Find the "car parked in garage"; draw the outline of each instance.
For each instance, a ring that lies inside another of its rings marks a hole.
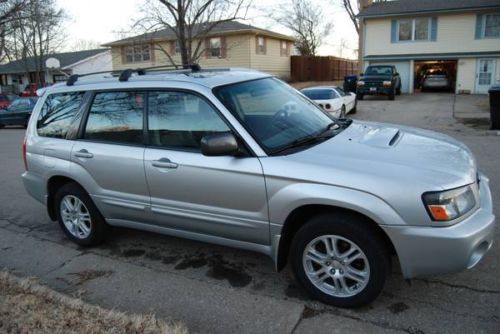
[[[0,129],[8,125],[17,125],[26,127],[27,125],[33,109],[35,106],[38,97],[21,97],[14,100],[8,107],[4,109],[0,109]]]
[[[366,68],[365,73],[362,73],[357,83],[357,90],[356,94],[359,100],[363,100],[365,95],[387,95],[390,100],[394,100],[396,95],[401,95],[401,79],[394,65],[371,65]]]
[[[260,252],[271,257],[279,271],[289,262],[297,280],[315,299],[342,307],[355,307],[371,302],[380,294],[390,273],[391,257],[397,255],[403,278],[460,271],[475,267],[494,243],[495,224],[488,178],[479,172],[475,158],[465,145],[446,135],[403,126],[334,118],[298,91],[268,74],[252,71],[203,71],[194,67],[190,70],[171,72],[125,71],[118,77],[85,81],[74,75],[67,82],[43,90],[27,129],[23,147],[24,171],[22,178],[28,194],[46,205],[50,218],[57,221],[68,238],[82,246],[96,245],[104,240],[110,226],[133,228]]]
[[[443,70],[439,70],[431,69],[426,72],[423,77],[421,86],[423,91],[430,90],[450,90],[452,86],[452,83],[449,77],[447,72]]]
[[[345,92],[342,88],[335,86],[319,86],[315,87],[311,87],[300,90],[307,97],[315,102],[327,112],[338,118],[344,118],[349,113],[356,113],[357,101],[356,94],[351,92]]]

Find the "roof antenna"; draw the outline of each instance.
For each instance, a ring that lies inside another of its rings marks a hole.
[[[70,76],[67,80],[67,86],[73,86],[76,81],[78,80],[79,76],[78,74],[74,74]]]
[[[201,70],[201,66],[198,64],[192,64],[190,67],[193,73],[194,72],[200,72]]]
[[[133,70],[131,69],[127,69],[123,71],[122,71],[119,77],[119,81],[122,82],[126,82],[131,76],[133,72]]]

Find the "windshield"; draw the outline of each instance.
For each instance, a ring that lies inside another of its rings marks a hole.
[[[366,69],[365,74],[366,75],[392,75],[392,67],[390,66],[370,66]]]
[[[267,78],[224,86],[214,89],[214,93],[243,125],[268,154],[272,154],[305,139],[310,139],[323,133],[335,121],[318,107],[288,85],[274,78]]]
[[[303,93],[303,94],[312,100],[327,100],[334,99],[337,97],[335,92],[331,89],[308,89],[300,91]]]

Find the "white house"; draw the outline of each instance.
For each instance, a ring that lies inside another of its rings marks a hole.
[[[486,93],[492,84],[500,82],[500,0],[401,0],[382,2],[375,2],[371,0],[360,0],[361,9],[358,17],[360,21],[360,63],[363,69],[370,64],[392,64],[396,66],[402,80],[402,92],[413,93],[423,72],[431,66],[445,69],[454,82],[455,93],[472,93],[477,94]]]
[[[68,75],[75,74],[82,74],[91,72],[112,71],[112,58],[110,49],[95,49],[89,50],[62,53],[47,55],[43,61],[44,66],[42,78],[43,82],[49,84],[67,80]],[[0,80],[2,88],[2,92],[6,91],[16,93],[23,91],[27,84],[36,82],[36,72],[35,59],[32,57],[15,61],[6,64],[0,65]],[[54,58],[58,60],[60,64],[60,69],[49,69],[45,67],[45,60],[49,58]]]

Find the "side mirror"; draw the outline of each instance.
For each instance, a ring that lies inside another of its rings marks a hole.
[[[228,132],[220,133],[211,134],[204,136],[201,140],[201,151],[203,155],[210,156],[218,156],[233,155],[237,154],[239,149],[237,141],[234,135]]]
[[[397,72],[394,74],[397,76],[399,76],[399,73]]]

